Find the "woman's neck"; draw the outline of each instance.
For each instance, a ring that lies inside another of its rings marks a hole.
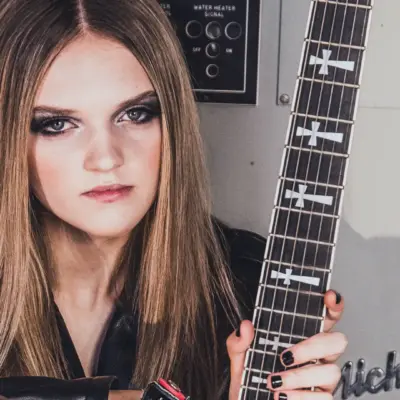
[[[48,238],[50,238],[50,242],[55,281],[53,290],[55,300],[65,302],[73,306],[90,310],[94,310],[116,299],[123,285],[122,278],[118,279],[118,287],[113,294],[110,290],[110,285],[122,248],[129,237],[107,238],[94,238],[61,222],[49,219],[45,223]]]

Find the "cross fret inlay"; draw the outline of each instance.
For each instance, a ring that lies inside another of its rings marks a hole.
[[[259,340],[259,344],[269,346],[267,345],[272,345],[272,350],[277,350],[279,346],[280,347],[288,348],[292,346],[292,344],[284,343],[279,341],[279,337],[277,336],[275,336],[273,340],[273,341],[263,338],[260,338]]]
[[[299,193],[291,190],[286,190],[285,197],[287,199],[297,199],[296,207],[303,208],[305,207],[305,200],[314,201],[323,204],[328,205],[332,205],[333,201],[333,197],[331,196],[316,195],[306,194],[307,189],[307,185],[299,184]]]
[[[271,278],[279,280],[280,279],[282,279],[284,284],[289,285],[291,285],[290,284],[292,280],[294,281],[306,283],[315,286],[319,286],[319,282],[320,282],[319,278],[304,276],[297,276],[292,274],[294,270],[290,269],[285,269],[285,273],[276,271],[272,271],[271,274]]]
[[[323,57],[321,58],[317,57],[313,55],[310,56],[309,65],[321,65],[319,72],[319,74],[324,75],[329,75],[329,66],[335,67],[346,70],[350,71],[354,71],[355,63],[352,61],[345,61],[329,60],[332,54],[332,50],[323,50]]]
[[[321,123],[314,120],[311,125],[311,130],[307,129],[303,127],[298,127],[296,132],[296,136],[310,136],[310,139],[308,143],[309,146],[317,146],[317,138],[320,138],[334,141],[342,144],[343,138],[343,133],[333,132],[323,132],[319,131]]]

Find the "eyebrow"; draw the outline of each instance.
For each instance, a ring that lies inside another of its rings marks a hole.
[[[138,95],[132,98],[125,100],[119,104],[116,108],[117,111],[113,113],[113,118],[117,116],[120,111],[127,108],[141,103],[145,103],[149,101],[154,101],[158,100],[158,96],[156,94],[154,90],[149,90]],[[34,107],[33,112],[34,114],[38,113],[55,114],[63,116],[80,113],[77,110],[61,108],[52,106],[48,106],[42,105],[44,106],[40,106]]]

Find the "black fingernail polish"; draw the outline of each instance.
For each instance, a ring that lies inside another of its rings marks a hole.
[[[294,363],[294,359],[293,354],[291,351],[287,351],[282,354],[282,359],[283,363],[285,366],[289,366]]]
[[[335,291],[336,297],[336,304],[339,304],[340,303],[342,298],[340,294],[339,293]]]
[[[275,389],[281,387],[283,382],[281,376],[277,375],[271,377],[271,384],[273,389]]]
[[[287,396],[285,393],[279,393],[279,400],[287,400],[288,397]]]

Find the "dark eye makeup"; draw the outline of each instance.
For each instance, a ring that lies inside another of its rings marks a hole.
[[[153,95],[141,100],[138,104],[131,106],[123,111],[119,112],[118,122],[131,123],[138,125],[143,125],[149,123],[154,119],[160,117],[161,113],[160,104],[157,95]],[[56,136],[61,135],[71,128],[65,126],[68,124],[74,125],[71,127],[77,126],[73,123],[74,119],[66,116],[62,113],[58,114],[56,112],[42,112],[38,113],[32,118],[31,125],[31,132],[36,135],[51,136]],[[127,115],[128,119],[121,119]]]

